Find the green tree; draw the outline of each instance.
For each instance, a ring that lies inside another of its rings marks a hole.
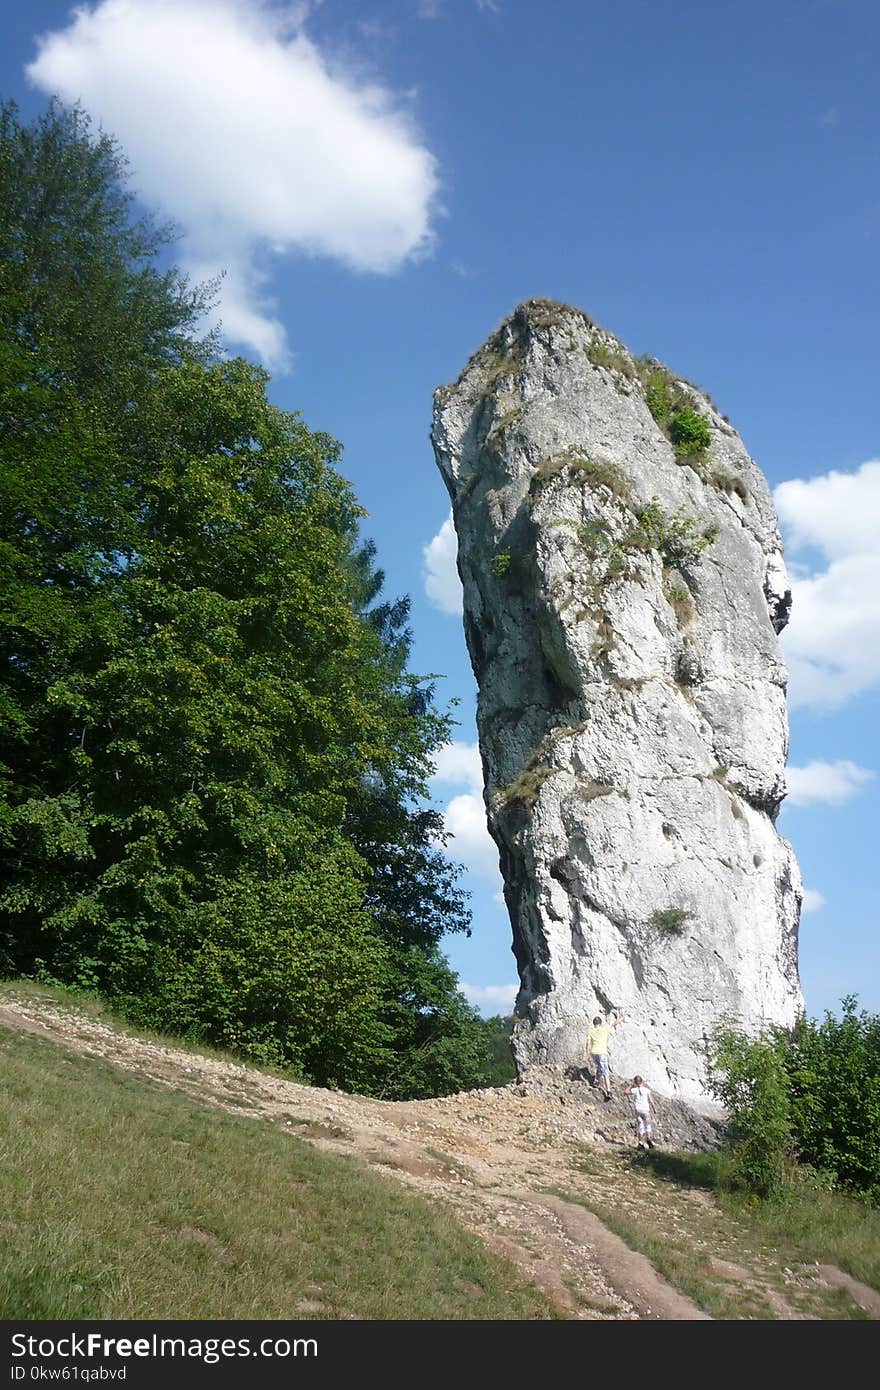
[[[64,762],[68,731],[64,717],[48,699],[49,688],[68,668],[99,662],[112,646],[120,615],[111,593],[113,577],[132,542],[129,481],[140,470],[136,450],[122,455],[116,445],[121,431],[138,412],[138,388],[160,364],[207,351],[190,336],[205,300],[173,272],[158,273],[153,260],[170,239],[168,230],[134,218],[123,186],[124,160],[108,136],[91,137],[86,116],[54,106],[31,128],[20,123],[14,105],[0,107],[0,560],[0,851],[9,845],[11,809],[34,794],[64,795],[71,785]],[[12,882],[29,873],[12,849]]]
[[[880,1201],[880,1016],[857,1010],[856,996],[844,997],[840,1019],[827,1011],[822,1022],[801,1017],[787,1046],[786,1063],[790,1085],[793,1133],[800,1159],[814,1168],[833,1175],[837,1184]]]
[[[431,685],[408,674],[407,605],[379,603],[383,579],[357,533],[362,510],[338,471],[339,445],[268,403],[266,374],[243,361],[219,362],[191,334],[204,302],[172,271],[159,275],[152,262],[169,234],[131,220],[120,152],[105,136],[93,140],[84,116],[53,109],[31,130],[6,108],[0,137],[0,327],[0,402],[4,407],[1,552],[8,597],[1,613],[4,801],[0,845],[5,886],[0,902],[0,965],[100,989],[142,1022],[225,1044],[259,1059],[286,1063],[313,1080],[394,1094],[426,1094],[476,1083],[486,1074],[480,1021],[462,998],[438,945],[445,931],[467,929],[467,910],[442,847],[442,824],[423,804],[433,751],[448,737],[451,720],[434,709]]]
[[[786,1160],[791,1153],[791,1112],[785,1062],[785,1043],[777,1034],[765,1033],[753,1038],[735,1027],[723,1026],[716,1030],[709,1049],[709,1088],[728,1113],[733,1141],[731,1176],[749,1190],[764,1198],[777,1197],[782,1189]]]
[[[375,566],[375,548],[369,541],[355,552],[354,564],[360,608],[378,636],[389,689],[396,692],[393,722],[399,730],[398,751],[392,763],[373,770],[348,801],[346,831],[368,868],[367,904],[389,950],[390,984],[385,1015],[394,1056],[382,1092],[388,1096],[428,1096],[485,1084],[487,1055],[481,1019],[459,994],[456,978],[439,948],[445,934],[470,930],[466,898],[457,884],[462,870],[444,854],[446,836],[441,815],[424,803],[431,754],[449,737],[450,720],[433,709],[434,685],[407,672],[411,643],[408,599],[380,603],[385,575]]]
[[[66,737],[55,742],[53,778],[65,790],[28,796],[13,807],[14,846],[27,868],[6,894],[17,968],[46,968],[61,979],[99,987],[141,1018],[210,1038],[267,1059],[294,1061],[309,1075],[339,1084],[366,1084],[383,1062],[381,1008],[388,952],[364,904],[366,869],[342,830],[347,803],[373,765],[394,759],[383,710],[387,693],[375,634],[354,609],[346,563],[357,508],[349,488],[334,471],[336,446],[267,403],[264,373],[241,362],[204,365],[186,361],[158,370],[141,392],[141,477],[128,487],[133,549],[96,583],[114,615],[111,634],[54,674],[45,697]]]
[[[482,1021],[490,1056],[489,1077],[486,1084],[493,1086],[503,1086],[515,1080],[516,1073],[511,1046],[511,1036],[514,1019],[512,1015],[495,1015]]]

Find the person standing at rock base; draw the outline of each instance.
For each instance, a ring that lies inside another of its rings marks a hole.
[[[626,1090],[625,1094],[632,1097],[635,1113],[638,1149],[654,1148],[651,1119],[655,1106],[652,1093],[640,1075],[636,1075],[631,1084]]]
[[[597,1079],[602,1088],[606,1102],[611,1100],[610,1083],[610,1071],[608,1055],[609,1040],[612,1032],[616,1030],[623,1021],[622,1015],[616,1015],[612,1024],[606,1023],[600,1014],[593,1018],[593,1025],[588,1034],[585,1058],[589,1067],[594,1063]]]

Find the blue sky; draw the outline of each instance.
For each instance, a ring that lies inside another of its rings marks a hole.
[[[519,300],[539,294],[579,304],[638,353],[648,351],[708,388],[778,492],[796,601],[786,652],[792,669],[791,797],[779,825],[796,848],[810,896],[801,931],[801,973],[809,1011],[818,1014],[848,992],[880,1010],[875,878],[880,697],[880,407],[877,328],[880,293],[880,9],[873,0],[681,0],[675,7],[639,0],[618,7],[595,0],[334,0],[279,5],[252,0],[109,0],[80,7],[35,0],[4,12],[0,87],[32,115],[51,91],[81,103],[123,142],[142,199],[181,226],[180,260],[196,275],[225,271],[220,311],[228,343],[274,368],[273,399],[339,438],[392,592],[412,594],[416,670],[443,673],[439,698],[460,700],[456,746],[443,755],[436,791],[471,872],[473,936],[448,941],[448,954],[474,999],[490,1012],[509,1004],[516,975],[473,769],[475,688],[456,611],[450,549],[432,545],[432,599],[426,591],[426,549],[442,531],[449,507],[428,443],[432,395]]]

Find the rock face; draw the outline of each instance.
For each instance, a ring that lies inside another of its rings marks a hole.
[[[802,1005],[797,972],[797,932],[802,892],[796,860],[773,824],[785,793],[786,675],[777,640],[791,607],[780,539],[767,484],[733,428],[704,395],[653,360],[635,360],[615,338],[567,305],[533,300],[521,305],[470,361],[455,384],[436,391],[432,442],[451,497],[458,540],[467,644],[479,689],[478,720],[489,828],[498,846],[520,980],[514,1046],[518,1067],[578,1062],[593,1014],[623,1012],[611,1055],[615,1073],[642,1074],[659,1093],[699,1102],[705,1099],[704,1040],[723,1017],[749,1028],[792,1022]]]

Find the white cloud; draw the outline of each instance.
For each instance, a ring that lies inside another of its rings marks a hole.
[[[438,532],[423,550],[425,566],[425,591],[432,603],[444,612],[458,615],[462,614],[462,589],[456,565],[457,555],[457,540],[451,511]]]
[[[307,37],[302,26],[309,6],[276,6],[268,0],[103,0],[76,8],[67,27],[41,37],[27,75],[36,86],[71,103],[79,100],[122,143],[141,196],[183,227],[185,268],[204,277],[227,270],[220,311],[228,337],[254,350],[274,369],[288,364],[286,332],[263,293],[264,269],[272,256],[293,252],[330,257],[357,271],[390,272],[431,246],[431,213],[437,190],[435,160],[419,139],[402,107],[386,89],[343,71]]]
[[[437,782],[468,787],[475,794],[481,794],[483,783],[482,762],[477,744],[470,744],[459,741],[452,741],[438,749],[435,761],[435,772],[432,779]]]
[[[810,889],[805,889],[803,894],[802,909],[802,914],[808,914],[820,911],[825,905],[825,900],[822,894],[816,890]]]
[[[832,763],[814,760],[802,767],[789,767],[786,774],[788,787],[788,800],[790,804],[802,806],[817,804],[838,805],[856,795],[863,785],[874,778],[874,773],[848,760],[839,760]]]
[[[780,484],[773,493],[790,554],[805,556],[793,569],[794,600],[791,621],[782,638],[791,675],[790,696],[792,705],[805,705],[824,710],[832,709],[880,683],[880,553],[876,544],[877,520],[880,510],[880,460],[869,460],[852,474],[835,471],[807,480],[793,480]]]
[[[483,987],[478,987],[462,982],[460,986],[461,991],[472,1005],[479,1007],[490,1008],[497,1012],[510,1013],[513,1008],[518,991],[518,986],[514,984],[506,985],[491,985]]]
[[[464,863],[471,872],[496,884],[500,884],[498,850],[487,829],[486,816],[482,798],[472,793],[464,793],[453,798],[446,807],[443,814],[445,828],[453,839],[447,849],[453,858]]]
[[[477,745],[454,741],[439,748],[436,757],[436,770],[431,780],[436,783],[467,788],[448,802],[443,812],[444,825],[452,839],[447,848],[451,856],[465,864],[469,871],[489,881],[500,890],[501,880],[498,864],[498,850],[488,831],[482,794],[483,784],[482,763]]]

